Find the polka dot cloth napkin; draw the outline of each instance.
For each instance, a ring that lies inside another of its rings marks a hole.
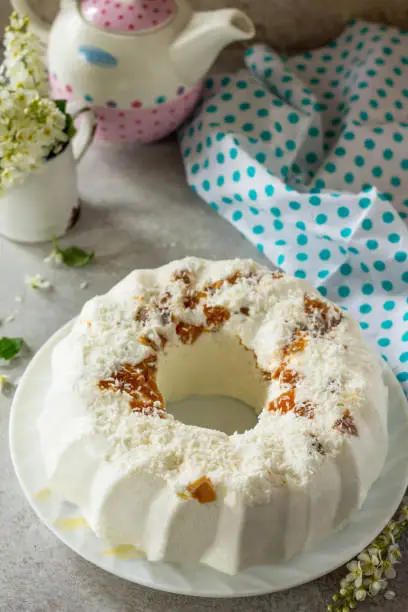
[[[234,75],[213,77],[207,80],[203,101],[190,121],[180,132],[180,142],[188,181],[194,190],[253,243],[274,263],[290,274],[306,279],[315,285],[321,293],[350,311],[359,322],[367,337],[390,363],[399,380],[408,392],[408,228],[405,220],[408,213],[408,33],[384,26],[354,21],[339,38],[323,48],[287,60],[261,44],[248,49],[245,60],[248,68]]]

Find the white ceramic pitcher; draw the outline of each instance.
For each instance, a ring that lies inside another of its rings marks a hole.
[[[76,174],[76,166],[92,142],[95,129],[95,121],[93,113],[88,110],[82,110],[72,116],[83,115],[77,135],[73,139],[60,154],[43,163],[40,168],[28,175],[23,182],[12,187],[0,196],[0,234],[12,240],[27,243],[34,243],[52,240],[53,236],[58,237],[64,235],[77,220],[79,213],[79,204]]]

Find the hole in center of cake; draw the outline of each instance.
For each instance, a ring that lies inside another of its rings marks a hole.
[[[257,422],[257,416],[265,406],[268,385],[257,365],[255,354],[244,347],[236,336],[223,330],[215,333],[203,334],[191,345],[172,346],[159,357],[157,379],[158,386],[166,401],[167,411],[177,419],[187,424],[223,431],[228,434],[245,431],[252,428]]]
[[[256,414],[253,409],[245,403],[235,398],[217,395],[212,396],[191,396],[182,400],[170,402],[167,406],[167,412],[171,413],[177,420],[186,424],[221,431],[229,435],[236,433],[242,433],[254,427],[257,422]]]

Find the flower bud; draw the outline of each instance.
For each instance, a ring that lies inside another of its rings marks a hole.
[[[372,596],[376,596],[384,587],[383,582],[385,581],[376,580],[372,582],[369,588],[369,591]]]
[[[365,589],[359,589],[355,591],[355,599],[358,601],[363,601],[366,599],[367,593]]]

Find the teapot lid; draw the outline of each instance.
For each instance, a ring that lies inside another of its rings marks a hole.
[[[175,0],[123,0],[119,1],[111,0],[81,0],[80,5],[80,9],[83,17],[86,21],[99,28],[116,32],[127,33],[136,33],[153,29],[170,20],[176,14],[176,9]]]

